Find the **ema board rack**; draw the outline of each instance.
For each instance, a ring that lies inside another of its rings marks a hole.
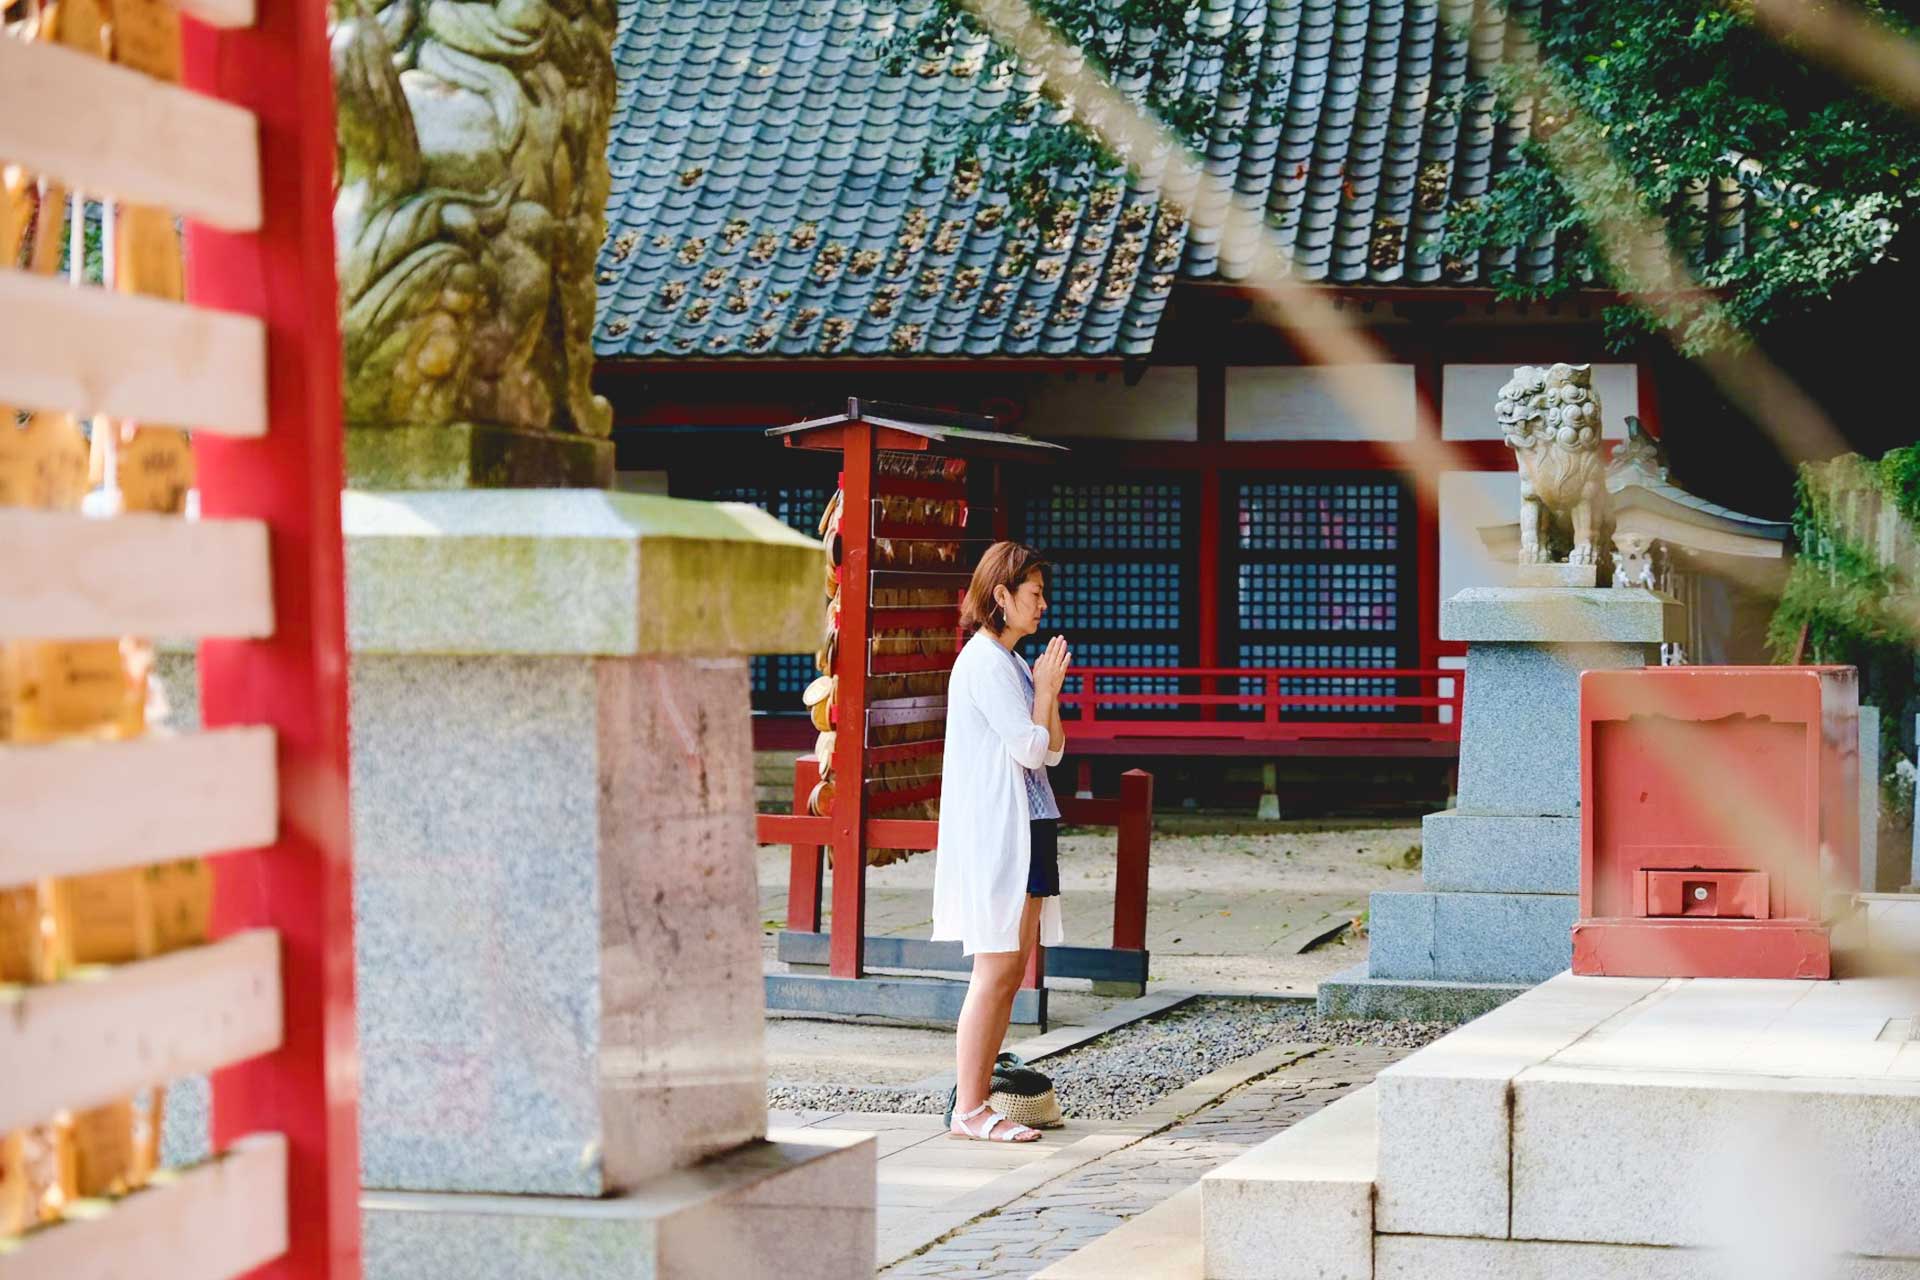
[[[842,459],[839,488],[822,519],[826,613],[816,679],[805,697],[819,736],[814,753],[796,761],[793,814],[760,816],[758,839],[792,847],[788,927],[779,937],[779,958],[794,965],[826,965],[827,974],[769,974],[766,993],[771,1008],[956,1021],[966,988],[946,979],[869,977],[866,966],[934,972],[967,969],[958,944],[865,935],[867,870],[936,848],[948,672],[965,639],[957,609],[980,553],[1006,534],[1003,466],[1048,464],[1066,453],[1060,446],[998,431],[990,418],[850,399],[845,412],[772,430],[788,447],[838,452]],[[1060,798],[1063,822],[1117,827],[1119,869],[1112,947],[1056,947],[1034,958],[1015,1003],[1015,1022],[1046,1024],[1045,970],[1143,992],[1146,978],[1145,920],[1152,796],[1151,775],[1132,770],[1118,799]],[[830,929],[822,933],[823,862],[833,869]]]

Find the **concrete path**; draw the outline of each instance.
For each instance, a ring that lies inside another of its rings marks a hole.
[[[885,1138],[880,1167],[881,1276],[886,1280],[963,1277],[969,1280],[1027,1280],[1053,1263],[1196,1183],[1200,1176],[1356,1088],[1410,1051],[1373,1046],[1303,1047],[1273,1060],[1281,1064],[1155,1132],[1114,1132],[1125,1126],[1091,1125],[1093,1132],[1067,1147],[1055,1147],[1056,1168],[1048,1170],[1042,1156],[943,1203],[916,1188],[964,1184],[989,1157],[953,1153],[923,1141],[894,1151],[919,1155],[890,1169]],[[899,1256],[898,1243],[953,1215],[956,1207],[978,1206],[1000,1197],[998,1209],[971,1216],[910,1256]],[[883,1117],[833,1117],[833,1123],[856,1127],[855,1122]],[[1089,1157],[1079,1162],[1058,1159],[1074,1151]],[[904,1202],[924,1194],[930,1203],[916,1206]],[[1032,1176],[1041,1170],[1053,1174],[1040,1182]],[[972,1144],[948,1143],[964,1152]]]

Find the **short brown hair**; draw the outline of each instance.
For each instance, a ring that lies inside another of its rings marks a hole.
[[[1014,593],[1034,571],[1041,571],[1043,584],[1051,567],[1032,547],[1009,541],[993,543],[986,551],[975,569],[961,607],[960,623],[971,629],[983,628],[996,635],[1003,630],[1004,620],[994,599],[994,588],[1003,586]]]

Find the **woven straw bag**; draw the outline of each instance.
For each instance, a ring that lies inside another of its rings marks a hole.
[[[1012,1053],[1003,1053],[997,1057],[987,1102],[993,1110],[1016,1122],[1037,1129],[1057,1128],[1063,1125],[1064,1119],[1050,1079],[1040,1072],[1026,1065],[1023,1059]]]

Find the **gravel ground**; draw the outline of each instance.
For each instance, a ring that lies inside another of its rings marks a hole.
[[[1052,1079],[1064,1113],[1084,1119],[1122,1120],[1211,1071],[1271,1046],[1285,1043],[1363,1044],[1405,1048],[1424,1046],[1453,1028],[1444,1024],[1323,1019],[1282,1002],[1211,999],[1190,1002],[1166,1013],[1118,1029],[1077,1048],[1044,1059],[1035,1065]],[[944,1091],[786,1083],[768,1089],[768,1106],[775,1109],[938,1114],[945,1109]]]

